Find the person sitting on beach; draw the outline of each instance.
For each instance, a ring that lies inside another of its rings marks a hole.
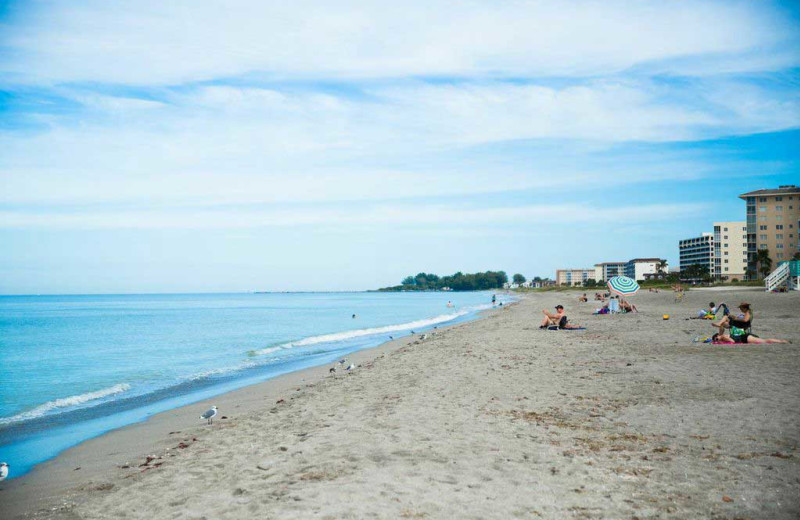
[[[749,333],[752,325],[752,314],[749,303],[741,302],[739,306],[741,314],[736,317],[734,317],[726,313],[716,322],[712,322],[712,326],[718,328],[720,334],[724,334],[724,329],[727,328],[731,330],[731,335],[734,336],[740,335],[746,332]],[[721,307],[725,304],[722,304],[718,307]]]
[[[540,326],[540,329],[544,329],[550,326],[558,326],[559,323],[562,317],[565,317],[565,313],[563,305],[558,305],[554,308],[557,310],[555,314],[551,313],[546,310],[542,311],[545,316]]]
[[[585,292],[580,298],[579,296],[579,301],[582,302],[588,302],[588,299]]]
[[[747,333],[736,335],[730,335],[723,333],[717,333],[712,336],[712,343],[731,344],[788,344],[792,342],[788,340],[776,339],[760,338],[751,334]]]
[[[620,299],[620,307],[623,311],[628,312],[638,312],[636,306],[630,303],[623,299]]]
[[[554,308],[558,311],[554,314],[550,313],[546,310],[543,310],[545,317],[539,329],[557,328],[560,329],[578,329],[582,327],[568,323],[568,319],[565,313],[563,305],[558,305]]]
[[[717,308],[714,302],[710,302],[708,309],[702,309],[698,311],[697,316],[692,317],[689,319],[712,319],[716,316]]]

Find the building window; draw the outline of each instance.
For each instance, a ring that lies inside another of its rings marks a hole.
[[[783,206],[781,205],[776,205],[775,208],[776,211],[783,211]]]
[[[764,222],[768,221],[766,216],[760,216],[758,217],[759,221]]]
[[[761,243],[759,249],[761,249],[766,250],[767,248],[767,244]]]
[[[767,226],[765,225],[760,225],[759,228],[760,231],[765,231],[767,230]],[[746,238],[745,236],[744,238]]]
[[[781,230],[783,229],[783,225],[782,224],[780,225],[776,225],[776,230]]]
[[[778,259],[782,259],[784,257],[783,253],[779,252],[778,252],[776,256],[777,256]]]
[[[759,235],[759,240],[761,241],[765,241],[767,240],[767,236],[766,234],[763,234]]]
[[[766,212],[767,209],[766,206],[760,206],[759,208],[759,212]]]
[[[776,196],[775,199],[777,201],[782,201],[782,196]]]
[[[767,198],[765,197],[759,197],[759,202],[766,202],[767,200]]]
[[[776,215],[775,218],[776,221],[782,221],[782,216],[780,215]]]
[[[783,249],[784,247],[784,245],[782,244],[776,244],[776,248],[779,249]]]
[[[783,240],[783,234],[776,234],[776,239],[779,240]]]

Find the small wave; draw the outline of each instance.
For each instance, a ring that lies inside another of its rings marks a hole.
[[[10,417],[0,418],[0,424],[7,424],[24,421],[40,417],[49,412],[56,409],[71,407],[79,405],[113,395],[125,392],[131,388],[129,384],[123,383],[111,387],[70,397],[57,399],[42,404],[33,409]]]
[[[258,350],[248,350],[247,355],[251,357],[269,354],[277,351],[282,350],[288,347],[284,345],[282,346],[270,347]]]
[[[423,319],[405,323],[380,327],[353,330],[308,337],[300,340],[259,350],[252,350],[247,353],[251,356],[266,355],[281,350],[296,347],[308,346],[323,343],[332,343],[362,337],[408,330],[420,329],[451,321],[474,312],[490,309],[492,305],[481,305],[468,307],[453,313],[441,315],[431,318]]]
[[[178,377],[178,381],[196,381],[213,377],[227,374],[256,366],[258,364],[254,362],[245,362],[238,365],[206,370],[186,376]]]

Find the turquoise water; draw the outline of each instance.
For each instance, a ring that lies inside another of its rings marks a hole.
[[[146,419],[150,415],[306,367],[333,362],[348,353],[380,344],[394,337],[474,318],[479,311],[490,308],[491,293],[306,293],[250,294],[38,296],[0,296],[0,460],[10,463],[10,478],[22,475],[41,462],[82,441],[112,429]]]

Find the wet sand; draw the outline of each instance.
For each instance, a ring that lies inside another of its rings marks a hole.
[[[633,299],[642,313],[593,317],[594,302],[577,303],[577,293],[530,293],[521,303],[473,322],[438,331],[423,341],[400,340],[352,357],[359,366],[353,373],[330,375],[327,367],[307,370],[156,416],[150,420],[81,444],[26,476],[0,485],[0,500],[9,517],[50,518],[512,518],[797,518],[800,513],[799,485],[800,393],[800,293],[778,294],[744,291],[692,291],[678,304],[670,292],[641,293]],[[691,342],[695,336],[712,332],[708,321],[684,320],[709,302],[723,300],[734,304],[743,299],[753,303],[756,335],[792,339],[793,345],[715,346]],[[563,302],[572,321],[588,327],[585,331],[540,331],[541,308],[549,308]],[[197,418],[211,404],[218,404],[221,418],[209,427]]]

